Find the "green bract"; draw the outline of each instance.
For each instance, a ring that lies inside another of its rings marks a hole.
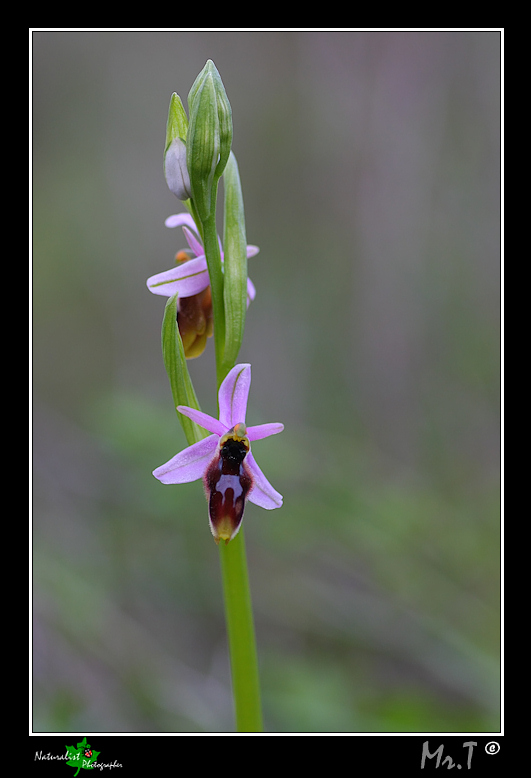
[[[188,370],[182,342],[177,324],[177,303],[178,295],[174,294],[167,302],[165,308],[161,335],[163,359],[170,383],[175,408],[183,404],[199,410],[200,408]],[[185,434],[189,444],[197,442],[205,436],[204,430],[188,418],[178,414]]]
[[[243,200],[237,161],[232,151],[223,175],[225,197],[224,202],[224,284],[225,336],[224,364],[230,368],[237,359],[243,338],[247,305],[248,286],[247,275],[247,246]]]

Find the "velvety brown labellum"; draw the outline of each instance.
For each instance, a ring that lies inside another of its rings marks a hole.
[[[206,346],[207,339],[213,335],[213,316],[211,290],[210,285],[206,289],[193,296],[180,298],[178,302],[178,311],[177,320],[186,358],[191,359],[201,356]]]
[[[253,484],[252,476],[245,462],[245,457],[249,450],[249,444],[247,440],[239,440],[229,436],[226,440],[222,439],[219,454],[209,466],[205,475],[205,485],[209,501],[209,512],[211,528],[216,542],[223,539],[227,543],[236,533],[242,520],[246,498]]]

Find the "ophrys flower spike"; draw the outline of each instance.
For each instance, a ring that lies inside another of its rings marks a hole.
[[[161,329],[162,356],[170,383],[173,402],[189,446],[153,472],[166,485],[202,480],[207,495],[210,526],[218,547],[224,599],[237,732],[263,732],[257,654],[242,519],[247,500],[269,510],[282,506],[282,498],[263,474],[250,450],[254,442],[284,430],[280,422],[247,427],[246,414],[251,375],[250,364],[239,364],[248,306],[255,296],[255,287],[248,278],[247,260],[258,252],[258,247],[247,245],[243,193],[237,161],[232,148],[232,110],[221,77],[213,62],[209,59],[195,80],[188,95],[188,116],[178,93],[171,94],[164,148],[164,173],[169,189],[188,211],[167,218],[167,227],[182,227],[187,247],[177,253],[175,267],[150,277],[146,283],[151,293],[167,297]],[[219,410],[219,419],[202,413],[186,361],[203,353],[210,335],[213,335]],[[218,184],[223,176],[223,247],[217,229]]]

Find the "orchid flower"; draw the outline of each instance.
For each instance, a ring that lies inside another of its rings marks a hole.
[[[189,247],[189,251],[181,250],[176,255],[177,265],[169,270],[157,274],[147,279],[147,286],[153,294],[169,297],[178,292],[178,325],[187,359],[199,356],[204,350],[207,340],[212,334],[213,326],[212,304],[209,276],[204,248],[197,234],[197,228],[191,215],[186,212],[169,216],[164,224],[171,228],[182,226],[183,232]],[[247,278],[247,305],[255,298],[256,290],[251,280]],[[254,256],[260,251],[257,246],[247,245],[247,258]],[[220,240],[221,258],[223,262],[223,253]]]
[[[157,479],[166,484],[188,483],[202,478],[209,503],[209,515],[210,527],[217,544],[221,539],[227,543],[236,535],[241,525],[246,499],[257,505],[269,510],[281,507],[283,498],[271,485],[258,466],[251,451],[251,442],[282,432],[284,426],[280,423],[270,423],[246,427],[246,411],[251,378],[251,364],[238,364],[227,375],[219,388],[219,420],[187,406],[178,406],[177,410],[211,433],[208,437],[186,448],[152,473]]]

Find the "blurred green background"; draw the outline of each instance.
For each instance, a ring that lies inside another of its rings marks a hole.
[[[150,473],[186,445],[172,402],[159,344],[164,300],[147,292],[145,278],[172,265],[175,252],[185,245],[181,231],[165,229],[164,218],[183,209],[166,187],[161,163],[168,105],[173,90],[184,97],[208,58],[214,59],[233,108],[234,143],[244,191],[248,242],[261,247],[248,269],[259,293],[249,310],[241,360],[253,363],[249,420],[285,422],[284,434],[254,444],[257,461],[284,498],[284,508],[269,513],[249,503],[245,525],[261,670],[266,728],[271,732],[499,731],[500,568],[499,461],[500,308],[500,33],[493,31],[33,31],[33,478],[34,732],[231,732],[233,719],[218,553],[209,530],[202,485],[162,486]],[[213,342],[190,369],[203,410],[216,413]]]

